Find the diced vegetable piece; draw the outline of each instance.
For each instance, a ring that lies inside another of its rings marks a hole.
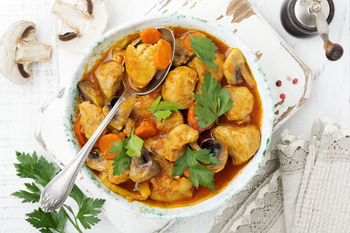
[[[189,168],[188,166],[183,174],[186,178],[189,178]]]
[[[140,39],[141,39],[143,43],[153,44],[157,43],[160,39],[162,35],[157,29],[153,28],[149,28],[140,33]]]
[[[152,121],[143,121],[135,130],[135,135],[141,138],[142,139],[146,139],[152,137],[154,137],[157,133],[157,129],[156,124]]]
[[[115,155],[119,153],[109,153],[111,149],[112,146],[113,148],[113,144],[112,143],[116,141],[120,141],[124,139],[120,136],[116,134],[110,133],[111,134],[107,134],[100,138],[98,142],[98,147],[100,148],[106,159],[113,159]]]
[[[82,127],[80,122],[80,118],[81,116],[79,115],[76,120],[74,124],[74,129],[75,135],[78,141],[81,146],[84,146],[88,140],[87,139],[83,133],[81,131],[81,127]]]
[[[189,35],[193,36],[202,37],[206,37],[203,33],[199,32],[193,32],[195,33],[190,33],[185,37],[184,42],[184,48],[188,50],[189,51],[193,52],[193,49],[191,47],[190,37]]]
[[[165,40],[161,39],[159,42],[159,46],[155,54],[153,62],[154,66],[159,70],[163,70],[164,69],[171,63],[172,59],[172,48],[169,42]]]
[[[195,103],[197,106],[197,101],[189,108],[188,113],[188,118],[187,116],[188,125],[194,129],[199,131],[202,132],[211,128],[212,128],[215,122],[215,121],[208,127],[204,129],[198,126],[199,120],[195,119],[196,115],[197,116],[194,112],[195,112],[194,107]]]

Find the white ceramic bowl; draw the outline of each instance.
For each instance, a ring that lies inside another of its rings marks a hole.
[[[260,167],[269,144],[272,131],[273,121],[273,102],[270,87],[254,53],[250,49],[242,40],[231,31],[217,24],[196,18],[180,15],[159,15],[155,16],[147,16],[122,25],[111,30],[105,34],[97,41],[90,46],[79,61],[69,81],[64,98],[63,121],[67,137],[67,141],[74,154],[77,154],[80,148],[73,131],[73,123],[76,116],[76,105],[78,96],[77,83],[81,80],[83,72],[90,69],[96,60],[101,54],[109,49],[113,42],[120,39],[126,35],[141,31],[146,28],[152,27],[173,26],[180,26],[197,29],[210,33],[231,47],[237,47],[243,52],[255,78],[262,102],[263,112],[261,131],[261,144],[260,148],[250,162],[245,167],[242,171],[223,191],[211,198],[195,205],[187,207],[173,208],[168,209],[149,206],[137,201],[130,203],[125,199],[106,188],[89,168],[84,165],[81,172],[85,178],[90,182],[103,198],[111,202],[116,206],[133,213],[141,215],[145,217],[161,219],[177,219],[195,216],[214,209],[222,205],[242,190],[257,172]]]

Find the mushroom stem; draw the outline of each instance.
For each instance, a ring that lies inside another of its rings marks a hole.
[[[56,0],[51,11],[54,14],[77,33],[80,34],[82,30],[80,29],[84,26],[89,24],[92,17],[91,15],[87,14],[76,7],[68,3],[66,3],[60,0]]]
[[[52,46],[47,45],[37,41],[31,40],[33,41],[26,41],[20,40],[16,52],[16,59],[19,63],[23,63],[30,62],[46,60],[47,62],[50,58],[51,50]]]

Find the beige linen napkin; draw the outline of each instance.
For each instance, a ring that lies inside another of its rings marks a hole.
[[[287,130],[281,135],[281,139],[276,143],[270,153],[265,157],[264,162],[258,173],[240,193],[219,209],[215,218],[208,228],[208,232],[321,232],[350,232],[350,126],[346,124],[339,124],[324,116],[319,116],[313,125],[310,138],[291,136]]]

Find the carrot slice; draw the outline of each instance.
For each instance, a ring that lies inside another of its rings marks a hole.
[[[107,134],[101,137],[98,142],[98,146],[101,150],[101,151],[104,155],[106,159],[113,159],[115,155],[119,153],[109,153],[109,152],[114,145],[112,143],[116,141],[120,141],[124,139],[120,136],[116,134],[110,133],[111,134]]]
[[[194,129],[199,131],[202,132],[211,128],[212,128],[215,122],[215,121],[208,127],[204,129],[198,126],[199,120],[198,120],[194,118],[198,115],[195,114],[194,105],[196,104],[197,106],[197,101],[189,108],[188,113],[188,118],[187,116],[188,125]]]
[[[140,39],[141,39],[143,43],[154,44],[158,42],[162,35],[157,29],[153,28],[149,28],[140,33]]]
[[[81,126],[82,128],[80,121],[80,117],[81,119],[80,113],[76,120],[74,124],[74,132],[76,137],[78,141],[81,146],[84,146],[88,140],[87,139],[83,133],[81,131]]]
[[[183,42],[184,42],[184,48],[189,51],[193,52],[192,48],[191,47],[190,37],[189,35],[193,36],[202,37],[206,37],[203,33],[199,32],[192,32],[194,33],[189,33],[185,38]]]
[[[186,178],[189,178],[189,167],[187,167],[183,174]]]
[[[152,137],[154,137],[157,133],[157,128],[154,122],[152,121],[143,121],[135,130],[135,135],[141,138],[142,139],[146,139]]]
[[[162,70],[166,68],[171,62],[172,54],[172,49],[170,44],[168,41],[161,39],[159,43],[159,46],[155,54],[153,62],[154,65],[158,70]]]

